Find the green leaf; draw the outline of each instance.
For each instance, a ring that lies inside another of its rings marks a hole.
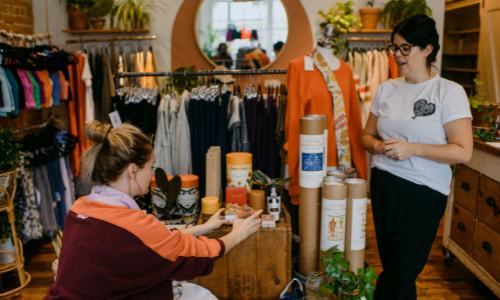
[[[481,105],[476,104],[476,107],[478,112],[482,112],[484,109],[485,108]],[[478,102],[476,100],[473,101]]]
[[[271,184],[271,182],[272,182],[270,178],[262,172],[258,170],[255,170],[252,175],[252,179],[257,182],[259,182],[263,185],[265,186],[266,185]]]
[[[293,177],[289,177],[287,178],[280,178],[274,179],[274,183],[275,182],[277,186],[280,186],[285,184],[289,182],[293,179]]]
[[[339,252],[338,246],[337,245],[333,247],[332,247],[326,251],[324,251],[324,254],[333,254]]]
[[[324,293],[328,292],[329,286],[330,288],[330,283],[326,282],[323,282],[320,286],[318,293],[318,296],[322,296]]]
[[[487,112],[487,114],[491,113],[494,107],[491,103],[488,107]]]
[[[491,124],[489,128],[491,131],[495,131],[496,129],[496,125],[495,124]]]

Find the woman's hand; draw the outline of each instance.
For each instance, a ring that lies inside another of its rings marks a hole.
[[[233,229],[231,233],[238,237],[239,242],[243,241],[249,236],[257,231],[261,226],[261,221],[258,217],[264,210],[259,210],[247,218],[241,221],[236,220],[238,219],[233,220]]]
[[[225,220],[225,217],[220,215],[225,209],[226,208],[221,208],[209,218],[209,220],[205,223],[204,224],[208,231],[207,233],[209,233],[225,224],[229,224],[231,220]]]
[[[413,144],[397,139],[390,138],[384,141],[384,148],[386,156],[396,160],[401,161],[408,159],[415,156],[415,147]]]

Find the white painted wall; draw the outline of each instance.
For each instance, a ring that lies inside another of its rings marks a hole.
[[[170,71],[171,67],[171,42],[172,30],[176,15],[178,10],[182,4],[182,0],[156,0],[167,5],[165,12],[155,11],[153,14],[154,21],[151,29],[151,34],[157,36],[157,40],[153,43],[155,52],[158,70],[165,71]],[[48,0],[49,16],[49,30],[53,36],[52,43],[60,47],[67,47],[64,40],[71,39],[99,37],[103,35],[92,36],[84,35],[79,36],[62,33],[61,30],[68,28],[67,21],[67,15],[64,4],[60,4],[58,0]],[[322,36],[319,26],[321,22],[321,17],[317,12],[322,9],[326,11],[337,2],[330,0],[300,0],[305,10],[310,22],[313,37],[318,38]],[[45,1],[38,0],[33,1],[34,23],[34,29],[35,33],[46,33]],[[443,33],[445,0],[428,0],[427,3],[433,12],[433,16],[436,21],[441,43]],[[355,11],[357,15],[358,9],[366,6],[366,0],[353,0],[356,6]],[[381,0],[375,2],[375,7],[382,8],[388,0]],[[441,56],[440,54],[436,65],[440,68],[441,64]],[[370,34],[371,37],[379,37],[377,36],[389,37],[389,34],[381,35],[376,35]],[[76,50],[79,46],[73,46]]]

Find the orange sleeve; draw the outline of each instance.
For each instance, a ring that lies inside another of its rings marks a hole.
[[[363,131],[359,101],[358,95],[356,90],[356,86],[354,81],[352,79],[350,89],[349,110],[348,123],[349,121],[348,127],[351,150],[353,160],[353,164],[357,170],[358,174],[358,178],[361,178],[367,180],[367,160],[366,151],[362,148],[361,143],[361,135]],[[352,72],[351,74],[348,75],[352,77]]]
[[[289,177],[293,177],[289,184],[289,194],[292,199],[292,204],[299,205],[299,147],[295,146],[300,144],[300,118],[305,117],[305,106],[302,102],[298,80],[299,73],[294,72],[294,66],[290,65],[288,68],[287,82],[288,90],[288,97],[286,110],[285,127],[285,133],[286,141],[284,148],[287,153],[286,162],[288,165]]]

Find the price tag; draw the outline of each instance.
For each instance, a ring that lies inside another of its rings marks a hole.
[[[115,128],[121,125],[122,123],[120,116],[118,112],[119,111],[114,111],[110,113],[109,114],[109,115],[113,128]]]

